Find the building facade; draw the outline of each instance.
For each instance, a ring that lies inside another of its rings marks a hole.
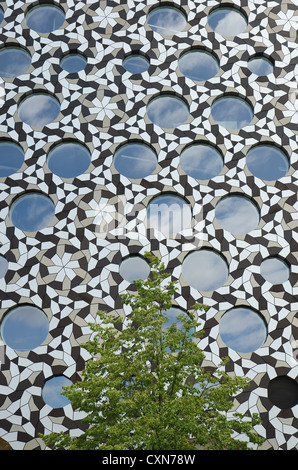
[[[81,415],[59,399],[59,386],[77,380],[89,355],[79,346],[90,337],[89,322],[95,321],[97,309],[114,310],[121,316],[127,315],[119,296],[131,285],[131,280],[146,273],[145,250],[160,256],[179,287],[172,309],[189,309],[197,301],[210,306],[199,319],[205,334],[201,344],[209,366],[217,366],[223,356],[230,356],[229,371],[251,379],[251,388],[235,400],[239,412],[259,412],[263,423],[257,431],[267,439],[263,449],[295,450],[298,445],[298,403],[297,256],[297,185],[298,171],[297,56],[298,0],[272,1],[175,0],[161,3],[154,0],[101,1],[89,0],[31,1],[0,1],[2,21],[0,25],[0,67],[2,98],[0,118],[0,256],[0,316],[1,332],[0,409],[0,436],[14,449],[27,450],[44,448],[38,433],[80,431]]]

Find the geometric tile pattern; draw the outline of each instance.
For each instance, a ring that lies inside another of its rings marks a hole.
[[[298,247],[297,213],[298,147],[297,127],[298,113],[290,94],[297,75],[297,1],[234,0],[233,4],[243,7],[249,17],[249,27],[238,37],[226,39],[213,32],[206,21],[209,11],[221,2],[214,0],[193,1],[176,0],[171,3],[182,8],[187,16],[187,28],[176,36],[164,38],[151,30],[146,21],[148,11],[158,3],[154,0],[103,1],[87,0],[83,1],[63,0],[59,2],[66,12],[65,22],[60,29],[48,34],[40,34],[28,29],[24,14],[32,0],[0,1],[5,14],[0,31],[1,42],[21,45],[31,53],[32,63],[28,72],[17,78],[4,80],[5,100],[0,112],[1,138],[10,138],[21,145],[25,153],[25,162],[18,172],[0,180],[0,252],[9,262],[9,270],[0,283],[0,321],[8,309],[23,303],[31,303],[43,309],[49,319],[50,331],[43,344],[31,351],[17,352],[7,347],[0,374],[0,435],[15,449],[34,449],[42,446],[37,434],[53,431],[79,430],[81,416],[68,405],[61,409],[53,409],[42,400],[42,386],[49,377],[62,374],[75,381],[89,356],[80,346],[90,335],[88,322],[93,321],[99,308],[115,310],[121,315],[125,315],[119,296],[129,285],[119,274],[119,264],[126,255],[151,251],[160,256],[180,286],[174,302],[183,309],[199,301],[211,306],[201,317],[201,325],[206,333],[201,345],[209,363],[218,364],[222,356],[229,355],[231,372],[252,378],[251,389],[239,397],[239,411],[259,412],[264,422],[259,431],[267,440],[264,447],[270,449],[295,449],[298,445],[298,405],[288,410],[280,410],[268,399],[268,383],[277,375],[286,375],[298,381],[298,365],[293,358],[293,342],[298,341],[297,301]],[[103,207],[115,207],[120,200],[132,209],[137,203],[146,207],[152,197],[168,191],[181,195],[192,205],[194,213],[203,207],[203,224],[200,231],[201,243],[222,253],[229,264],[229,277],[224,286],[211,293],[202,293],[187,285],[181,273],[182,260],[192,248],[190,244],[170,239],[150,239],[138,233],[115,240],[98,236],[96,219]],[[225,346],[219,335],[219,320],[228,309],[238,305],[252,306],[262,314],[268,324],[268,336],[264,346],[252,353],[237,353]],[[16,196],[31,190],[39,190],[51,197],[56,209],[54,222],[39,232],[28,234],[14,227],[9,217],[9,207]],[[219,199],[231,193],[243,194],[253,199],[260,208],[260,223],[255,230],[244,236],[235,237],[222,229],[215,220],[214,209]],[[150,144],[159,157],[155,172],[142,180],[131,180],[119,174],[113,166],[113,156],[116,148],[130,139],[140,139]],[[72,136],[86,145],[92,156],[91,166],[84,174],[72,179],[63,179],[53,174],[47,166],[47,154],[52,145]],[[215,143],[224,155],[224,168],[213,180],[200,182],[185,174],[179,164],[179,156],[186,145],[195,141]],[[290,164],[289,172],[278,181],[266,182],[254,177],[246,167],[245,155],[253,145],[261,142],[274,143],[288,153]],[[186,123],[168,132],[151,123],[146,113],[146,105],[151,97],[166,90],[183,96],[190,106],[190,117]],[[210,112],[211,104],[216,97],[231,91],[246,97],[254,107],[254,120],[243,130],[227,131],[213,120]],[[51,92],[61,102],[61,111],[56,121],[42,128],[32,128],[18,117],[16,105],[32,89]],[[201,44],[216,53],[220,60],[220,69],[216,76],[201,84],[184,77],[178,67],[178,58],[184,50]],[[261,261],[271,255],[279,255],[291,265],[291,276],[285,284],[272,286],[260,274]],[[275,70],[269,77],[258,78],[247,69],[247,60],[258,51],[274,58]],[[124,57],[133,50],[141,50],[150,60],[149,70],[141,75],[131,76],[122,66]],[[87,56],[86,70],[69,75],[59,67],[61,58],[68,50],[77,50]]]

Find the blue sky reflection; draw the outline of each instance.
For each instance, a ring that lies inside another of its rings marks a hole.
[[[31,58],[30,54],[19,47],[8,46],[1,49],[0,52],[0,76],[3,78],[13,78],[18,76],[26,72],[29,68],[31,64]]]
[[[212,54],[206,51],[202,50],[192,50],[182,55],[179,60],[179,68],[182,73],[187,77],[195,81],[204,81],[209,79],[216,75],[219,69],[218,61]]]
[[[264,57],[258,56],[256,56],[249,60],[247,65],[250,71],[255,74],[259,76],[266,76],[272,73],[273,73],[274,68],[273,64],[271,60]]]
[[[185,173],[194,178],[203,180],[210,179],[218,175],[221,171],[223,167],[223,159],[219,151],[213,147],[207,144],[195,144],[188,147],[181,153],[180,160],[180,164]]]
[[[245,234],[253,230],[257,227],[260,218],[258,210],[254,203],[245,197],[235,195],[226,197],[220,200],[215,209],[215,216],[220,226],[224,229],[235,235]]]
[[[140,74],[148,70],[150,64],[148,59],[142,55],[140,54],[134,53],[124,59],[123,64],[124,69],[132,74]]]
[[[264,279],[272,284],[281,284],[288,280],[290,274],[290,270],[287,264],[282,260],[277,257],[270,257],[266,259],[261,263],[261,268],[260,272]]]
[[[253,113],[251,108],[247,102],[239,97],[229,96],[225,96],[215,101],[211,108],[211,112],[214,119],[217,123],[228,129],[235,130],[240,129],[250,124],[253,117]]]
[[[217,33],[225,37],[233,37],[242,33],[246,29],[247,25],[247,21],[242,13],[232,8],[219,7],[214,10],[208,17],[208,22],[211,28]]]
[[[32,232],[40,230],[48,226],[54,217],[55,213],[55,207],[51,199],[47,196],[40,193],[27,193],[27,194],[20,196],[12,205],[10,212],[11,221],[16,227],[23,231]]]
[[[213,291],[224,285],[227,280],[229,273],[228,265],[222,256],[212,250],[206,249],[200,249],[202,250],[194,251],[187,255],[182,264],[182,274],[186,282],[192,287],[200,291]]]
[[[87,62],[86,58],[82,55],[78,53],[73,52],[68,54],[64,57],[62,58],[61,63],[61,67],[66,71],[69,73],[77,73],[82,70],[86,67]]]
[[[20,103],[18,111],[20,119],[30,126],[35,127],[41,127],[46,125],[54,121],[58,116],[60,112],[60,104],[55,98],[48,94],[44,93],[38,93],[30,95],[26,98]]]
[[[18,145],[8,141],[0,141],[0,177],[6,177],[16,172],[20,169],[23,164],[25,156],[23,150]]]
[[[149,227],[158,231],[166,237],[174,236],[178,233],[190,227],[191,226],[192,214],[191,205],[178,196],[172,195],[162,195],[153,199],[148,206],[147,211],[147,218]]]
[[[79,143],[73,142],[65,142],[67,143],[62,143],[53,148],[49,153],[48,158],[48,166],[51,171],[55,174],[62,178],[72,178],[76,177],[85,172],[88,168],[90,164],[91,160],[91,156],[89,150],[85,147]]]
[[[144,178],[149,175],[155,170],[157,163],[157,157],[154,151],[148,146],[144,144],[140,143],[130,143],[126,144],[117,150],[114,157],[114,165],[117,171],[121,174],[129,178],[135,179]]]
[[[43,4],[36,6],[30,10],[26,17],[26,22],[28,27],[33,30],[39,33],[49,33],[59,28],[64,22],[65,18],[65,14],[63,10],[57,6],[50,4]]]
[[[150,120],[156,125],[162,128],[175,128],[185,123],[189,116],[189,111],[188,107],[184,101],[178,97],[171,95],[161,95],[151,101],[150,101],[147,107],[147,113]]]
[[[258,145],[253,148],[247,153],[246,160],[247,166],[250,172],[255,176],[263,180],[271,181],[276,180],[286,175],[289,168],[289,164],[288,159],[284,153],[280,150],[272,145]]]
[[[44,385],[42,392],[42,397],[46,404],[54,408],[62,408],[70,403],[67,397],[61,394],[63,387],[67,387],[71,385],[72,382],[67,378],[61,375],[62,376],[55,376],[47,380]]]
[[[135,280],[142,279],[144,280],[147,279],[150,273],[150,267],[148,263],[145,259],[140,256],[131,256],[125,259],[121,262],[119,271],[121,276],[127,281],[131,283]]]
[[[163,36],[170,36],[180,32],[184,30],[187,24],[185,16],[179,9],[170,7],[160,7],[153,10],[148,16],[148,24],[152,30],[158,33]]]

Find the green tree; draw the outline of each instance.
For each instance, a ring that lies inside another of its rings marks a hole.
[[[54,449],[85,450],[190,450],[202,446],[207,449],[222,449],[245,450],[263,442],[253,428],[261,422],[257,415],[243,416],[232,411],[233,403],[232,397],[248,386],[249,382],[244,378],[229,375],[225,371],[224,363],[213,371],[206,371],[201,364],[205,357],[198,345],[202,332],[198,331],[197,313],[207,309],[206,305],[196,304],[192,310],[180,316],[175,322],[166,327],[168,310],[173,306],[173,297],[177,288],[175,283],[168,280],[169,274],[164,272],[164,266],[156,256],[146,253],[151,266],[151,276],[146,280],[135,280],[136,290],[122,295],[123,303],[131,307],[131,314],[124,322],[114,318],[112,313],[98,312],[99,321],[90,325],[94,334],[84,346],[92,356],[82,373],[82,380],[73,384],[62,392],[71,401],[73,408],[85,412],[84,424],[86,429],[80,436],[72,437],[67,433],[53,433],[43,437],[46,444]],[[234,433],[243,435],[245,439],[237,439]]]

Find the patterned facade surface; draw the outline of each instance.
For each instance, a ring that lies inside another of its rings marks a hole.
[[[9,0],[0,2],[5,14],[0,33],[1,44],[19,44],[33,56],[30,69],[18,78],[3,80],[5,95],[0,115],[0,136],[18,142],[25,151],[25,162],[19,171],[1,180],[0,207],[1,254],[9,261],[9,270],[1,281],[0,321],[8,310],[20,304],[33,304],[45,312],[49,321],[49,333],[42,345],[31,351],[19,352],[7,347],[0,374],[1,387],[0,434],[14,449],[34,449],[42,445],[37,434],[55,431],[79,430],[81,415],[68,406],[54,410],[42,400],[42,388],[45,381],[54,375],[64,375],[73,381],[77,379],[88,357],[80,346],[89,336],[88,321],[94,321],[98,308],[116,310],[119,315],[126,315],[118,295],[130,286],[119,274],[120,261],[128,255],[150,251],[160,256],[180,286],[174,304],[187,309],[199,300],[211,307],[200,319],[205,335],[201,345],[210,364],[217,365],[225,354],[231,358],[229,368],[237,374],[251,378],[252,385],[249,391],[239,397],[238,411],[259,412],[264,422],[259,431],[267,440],[266,449],[295,449],[298,445],[298,405],[282,411],[268,399],[268,384],[275,376],[286,375],[298,381],[298,365],[293,357],[293,345],[298,338],[297,318],[297,189],[298,167],[297,111],[291,93],[297,74],[297,1],[234,0],[233,4],[244,9],[249,20],[247,29],[237,37],[226,39],[213,32],[207,22],[208,12],[222,2],[215,0],[167,2],[185,10],[188,28],[171,38],[165,38],[151,30],[147,23],[148,12],[159,3],[153,0],[101,1],[60,0],[59,4],[66,12],[65,23],[51,34],[39,34],[29,29],[25,20],[26,9],[35,1]],[[116,209],[120,199],[128,211],[139,203],[145,208],[154,196],[170,192],[180,195],[191,204],[194,214],[202,208],[203,214],[199,235],[201,245],[219,251],[227,260],[230,273],[225,285],[213,292],[199,292],[184,281],[180,266],[187,254],[196,247],[186,241],[163,238],[149,238],[135,231],[114,239],[98,235],[96,218],[102,208]],[[237,305],[253,307],[266,319],[268,334],[265,344],[253,353],[237,353],[223,343],[219,334],[219,321],[226,311]],[[36,233],[26,233],[13,226],[8,210],[15,197],[29,191],[40,191],[49,196],[55,204],[55,220],[46,228]],[[260,222],[256,229],[246,235],[235,237],[220,227],[215,218],[215,206],[221,198],[232,193],[241,194],[252,199],[260,208]],[[87,146],[93,158],[89,170],[76,178],[64,179],[52,174],[47,165],[47,154],[53,145],[71,137]],[[158,156],[158,165],[152,174],[142,180],[132,180],[118,173],[113,165],[113,156],[119,145],[135,139],[149,143]],[[179,164],[179,157],[184,147],[195,141],[210,142],[218,147],[224,156],[224,167],[219,175],[207,181],[199,181],[185,174]],[[272,143],[283,149],[289,157],[290,165],[288,173],[278,181],[266,182],[252,175],[246,165],[246,155],[251,146],[261,142]],[[251,125],[237,131],[228,131],[214,121],[211,115],[211,105],[215,98],[227,92],[236,93],[253,103],[254,115]],[[190,115],[186,123],[174,129],[164,130],[152,123],[145,112],[150,98],[162,92],[171,92],[183,97],[189,105]],[[44,127],[33,128],[20,120],[17,111],[18,102],[32,90],[49,92],[59,100],[61,109],[58,119]],[[180,53],[194,46],[203,46],[219,56],[220,68],[216,76],[203,83],[197,83],[183,76],[178,67]],[[290,279],[281,285],[270,285],[260,274],[260,263],[270,255],[280,255],[291,267]],[[258,78],[247,69],[247,60],[260,51],[275,59],[275,68],[270,77]],[[151,59],[149,69],[141,75],[133,76],[123,68],[123,58],[136,49]],[[77,50],[87,57],[87,66],[82,72],[69,75],[61,69],[60,60],[69,50]]]

